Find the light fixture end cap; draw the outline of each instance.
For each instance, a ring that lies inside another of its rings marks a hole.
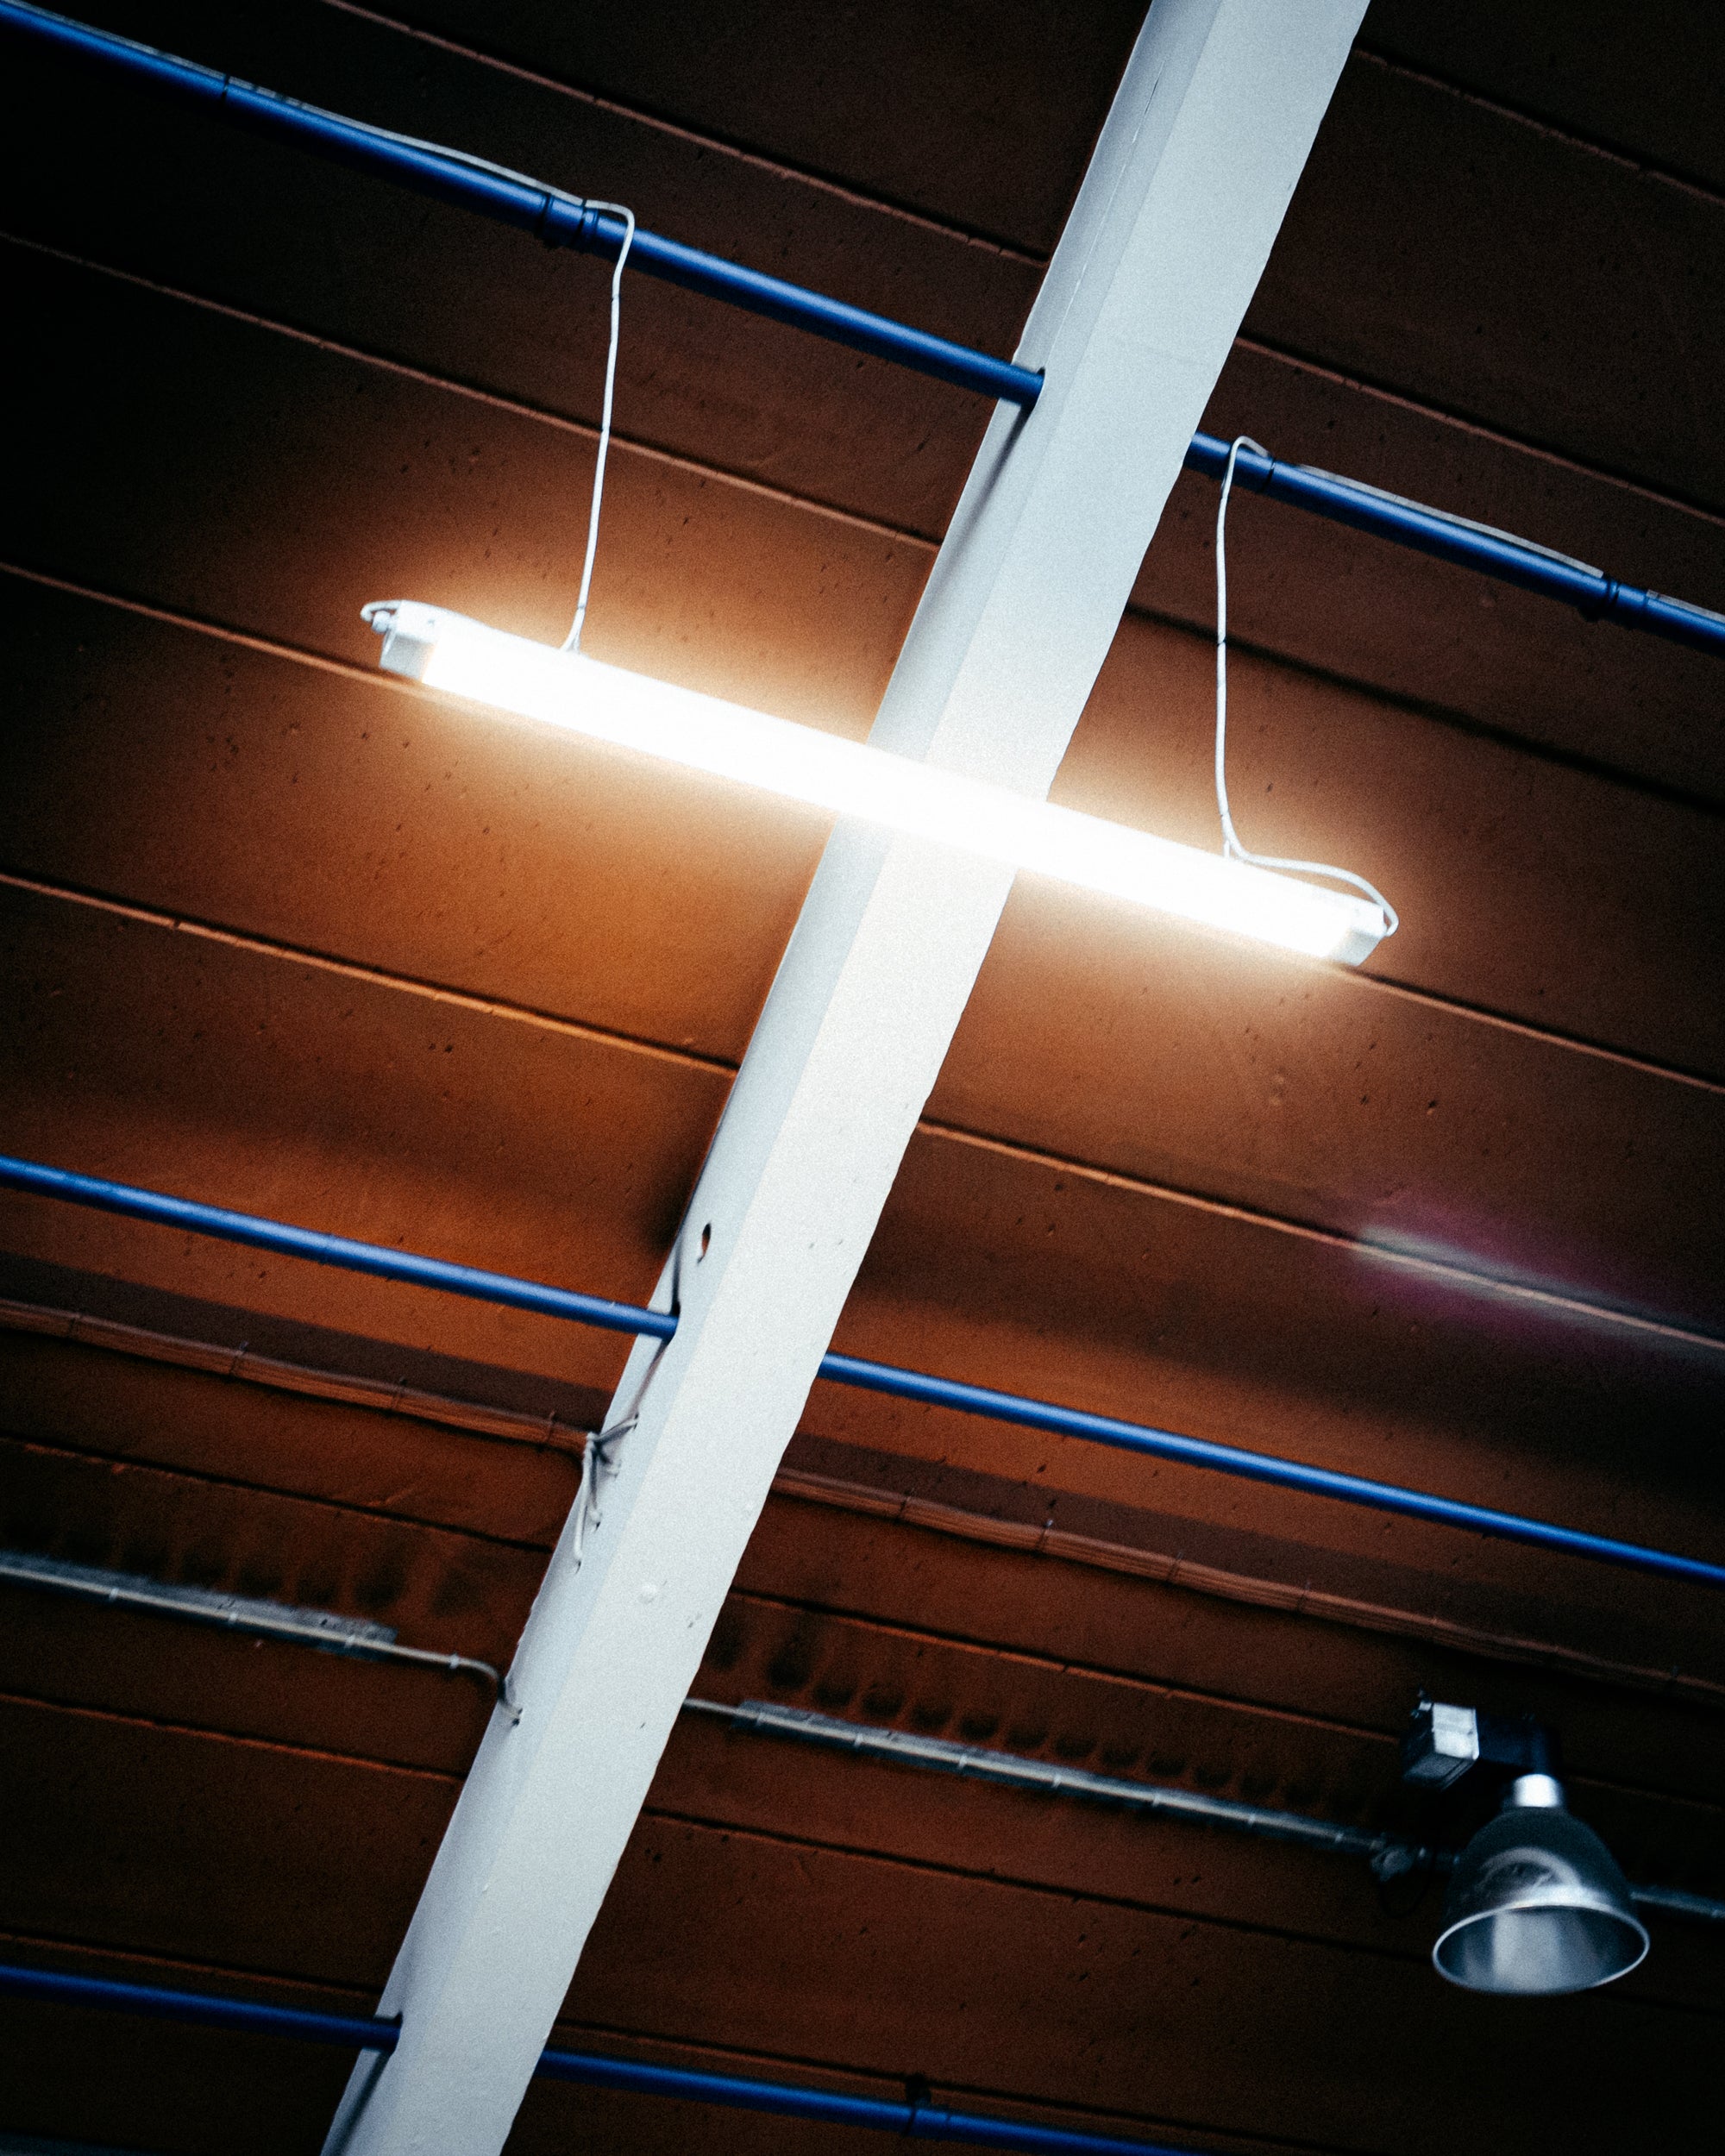
[[[432,651],[451,619],[441,611],[417,601],[392,600],[369,603],[361,611],[362,618],[384,639],[379,660],[381,669],[413,680],[423,680]]]

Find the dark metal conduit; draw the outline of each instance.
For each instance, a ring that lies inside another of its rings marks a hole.
[[[1447,1873],[1457,1852],[1296,1813],[1203,1794],[1172,1785],[1138,1782],[909,1732],[862,1724],[771,1702],[746,1700],[734,1706],[691,1696],[684,1702],[685,1711],[724,1718],[732,1727],[1018,1789],[1030,1789],[1119,1808],[1182,1818],[1203,1825],[1363,1859],[1384,1876],[1428,1870]],[[1632,1883],[1629,1898],[1640,1908],[1700,1923],[1725,1926],[1725,1902],[1674,1889]]]
[[[212,112],[248,129],[538,236],[548,246],[613,257],[624,241],[624,222],[580,197],[459,151],[410,140],[15,0],[0,0],[0,34],[51,55]],[[1592,619],[1604,619],[1725,657],[1725,615],[1632,585],[1536,544],[1322,471],[1242,449],[1236,467],[1237,483],[1304,511],[1565,604]],[[637,228],[630,266],[707,296],[1029,411],[1044,384],[1041,374]],[[1187,468],[1220,480],[1229,444],[1200,432],[1185,456]]]
[[[459,1653],[403,1645],[389,1626],[326,1611],[183,1585],[170,1585],[143,1576],[15,1551],[0,1551],[0,1582],[30,1587],[121,1608],[204,1624],[250,1637],[311,1646],[326,1654],[393,1662],[479,1677],[514,1720],[521,1719],[505,1673],[483,1660]]]
[[[1162,2144],[1090,2134],[946,2109],[935,2104],[894,2103],[751,2078],[548,2048],[534,2070],[539,2077],[889,2132],[906,2137],[1043,2153],[1043,2156],[1191,2156]],[[0,1963],[0,1993],[204,2026],[377,2053],[391,2053],[400,2040],[400,2021],[307,2011]]]
[[[1398,1837],[1166,1784],[1132,1781],[981,1746],[857,1722],[773,1702],[749,1699],[734,1705],[690,1696],[684,1701],[685,1712],[724,1718],[732,1729],[768,1735],[981,1781],[1153,1814],[1161,1814],[1373,1862],[1389,1857],[1406,1859],[1405,1869],[1430,1869],[1440,1861],[1435,1851]]]
[[[1246,1479],[1720,1590],[1725,1589],[1725,1566],[1245,1449],[830,1351],[820,1363],[819,1376],[831,1382],[1115,1447]],[[675,1332],[675,1316],[400,1250],[385,1248],[1,1155],[0,1185],[325,1264],[662,1340]]]

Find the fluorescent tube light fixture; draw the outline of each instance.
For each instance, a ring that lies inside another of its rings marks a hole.
[[[365,617],[383,637],[382,668],[478,704],[947,846],[1311,957],[1359,963],[1389,930],[1384,908],[1371,900],[1195,849],[941,768],[486,627],[466,617],[415,601],[383,601],[365,608]]]

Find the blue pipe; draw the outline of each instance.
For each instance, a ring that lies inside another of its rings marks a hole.
[[[331,2015],[66,1973],[0,1964],[0,1995],[33,1996],[76,2006],[96,2007],[157,2018],[374,2051],[392,2051],[399,2038],[399,2021]]]
[[[969,1384],[829,1353],[823,1360],[820,1375],[838,1382],[1119,1448],[1246,1479],[1725,1590],[1725,1566],[1340,1472]]]
[[[431,146],[411,143],[394,135],[15,0],[0,0],[0,30],[34,48],[216,113],[252,131],[328,158],[536,235],[548,246],[615,257],[625,235],[624,222],[557,191]],[[637,228],[629,258],[630,267],[993,398],[1032,407],[1042,387],[1042,375]]]
[[[1077,2133],[925,2105],[888,2102],[750,2078],[548,2048],[535,2068],[539,2077],[896,2133],[901,2136],[1045,2153],[1047,2156],[1190,2156],[1160,2145]],[[335,2015],[0,1964],[0,1993],[375,2052],[392,2052],[402,2034],[398,2020]]]
[[[547,2050],[536,2070],[541,2077],[817,2120],[825,2123],[861,2127],[914,2138],[1070,2156],[1190,2156],[1161,2145],[1019,2122],[929,2105],[917,2105],[844,2095],[767,2081],[618,2060],[613,2058]]]
[[[0,1185],[346,1269],[561,1318],[608,1330],[668,1339],[675,1330],[676,1317],[511,1276],[311,1231],[229,1210],[0,1156]]]
[[[435,146],[419,144],[16,0],[0,0],[0,31],[53,55],[221,114],[241,126],[536,235],[548,245],[614,257],[624,237],[622,220],[559,191]],[[1588,618],[1608,620],[1725,657],[1725,616],[1628,584],[1532,544],[1333,475],[1242,449],[1235,481],[1310,512],[1576,607]],[[630,261],[661,279],[1027,411],[1036,403],[1043,376],[637,228]],[[1229,444],[1200,432],[1184,458],[1187,468],[1220,479]]]
[[[1223,1444],[830,1351],[822,1359],[819,1375],[831,1382],[1116,1447],[1239,1477],[1718,1589],[1725,1589],[1725,1566]],[[676,1317],[475,1269],[332,1236],[0,1155],[0,1185],[361,1272],[664,1340],[674,1333]]]
[[[1320,470],[1291,464],[1242,447],[1236,461],[1236,484],[1372,536],[1569,605],[1590,620],[1604,618],[1718,656],[1725,656],[1725,616],[1609,578],[1603,573],[1534,544]],[[1230,443],[1200,432],[1183,460],[1187,468],[1220,481],[1226,468]]]

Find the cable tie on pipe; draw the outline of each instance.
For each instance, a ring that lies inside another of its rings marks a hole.
[[[586,198],[564,195],[549,189],[544,191],[540,211],[534,226],[534,235],[548,250],[554,250],[569,244],[552,234],[551,224],[554,211],[559,209],[575,210],[579,213],[576,229],[580,231],[586,222],[588,212]]]
[[[1588,622],[1596,622],[1617,611],[1622,589],[1617,580],[1605,578],[1596,596],[1576,599],[1575,609]],[[1631,613],[1640,610],[1625,605],[1623,612]]]

